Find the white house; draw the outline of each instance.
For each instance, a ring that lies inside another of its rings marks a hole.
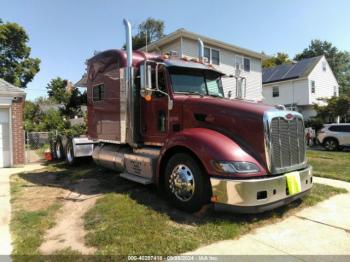
[[[182,29],[179,29],[157,41],[151,43],[146,47],[139,49],[142,51],[154,52],[162,54],[168,53],[172,51],[176,51],[179,57],[198,58],[198,37],[203,41],[205,47],[204,54],[210,64],[211,64],[217,69],[228,75],[235,75],[236,67],[240,72],[240,76],[246,79],[236,84],[236,78],[223,78],[223,85],[225,96],[228,96],[229,91],[233,92],[231,97],[235,97],[237,84],[241,84],[244,90],[246,86],[244,98],[246,99],[260,101],[262,100],[262,70],[261,61],[266,55],[253,51],[220,41]]]
[[[323,98],[330,98],[339,94],[339,86],[335,77],[325,57],[323,56],[318,56],[316,57],[304,59],[296,63],[280,65],[272,68],[263,69],[263,95],[265,103],[273,105],[285,105],[287,108],[298,111],[303,114],[305,119],[316,116],[316,112],[313,108],[313,104],[317,104],[321,105],[325,103],[318,99]]]

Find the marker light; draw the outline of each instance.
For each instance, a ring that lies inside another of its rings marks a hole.
[[[151,95],[147,95],[143,98],[148,102],[150,102],[152,100],[152,96]]]

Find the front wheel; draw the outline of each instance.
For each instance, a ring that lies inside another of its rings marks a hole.
[[[191,155],[184,153],[178,153],[170,158],[165,170],[165,191],[168,197],[174,205],[180,209],[190,212],[198,211],[203,205],[210,202],[211,191],[209,179],[203,171],[200,165]]]

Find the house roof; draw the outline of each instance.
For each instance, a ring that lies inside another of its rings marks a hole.
[[[297,63],[287,64],[280,65],[272,68],[267,68],[263,69],[262,80],[263,84],[290,80],[293,79],[303,78],[308,76],[316,65],[320,60],[324,56],[318,56],[316,57],[308,58],[301,60]]]
[[[264,59],[268,57],[265,54],[257,52],[247,49],[230,44],[217,40],[195,33],[188,31],[183,28],[181,28],[177,30],[154,42],[150,43],[147,47],[147,50],[154,51],[154,49],[172,42],[173,41],[181,37],[184,37],[195,40],[198,40],[198,38],[201,38],[203,42],[207,45],[213,45],[213,46],[233,51],[241,54],[260,59]],[[142,47],[139,51],[145,51],[146,47]]]
[[[0,95],[11,96],[25,96],[25,94],[26,94],[24,90],[9,83],[3,79],[0,78]]]

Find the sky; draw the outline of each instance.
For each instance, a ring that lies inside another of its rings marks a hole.
[[[165,24],[165,33],[167,34],[181,28],[245,48],[272,55],[278,52],[286,52],[291,57],[300,52],[309,45],[312,39],[318,39],[330,41],[341,50],[350,51],[350,1],[346,0],[288,0],[218,0],[214,1],[204,0],[154,0],[142,1],[131,0],[125,1],[99,0],[0,0],[0,18],[5,22],[15,22],[23,26],[30,38],[31,56],[41,58],[40,71],[27,86],[27,99],[33,100],[37,97],[46,95],[46,86],[51,79],[59,76],[74,83],[79,80],[85,70],[85,60],[93,55],[94,51],[101,51],[113,48],[119,48],[123,45],[125,37],[122,21],[125,17],[133,24],[133,32],[136,33],[137,25],[149,17],[163,20]]]

